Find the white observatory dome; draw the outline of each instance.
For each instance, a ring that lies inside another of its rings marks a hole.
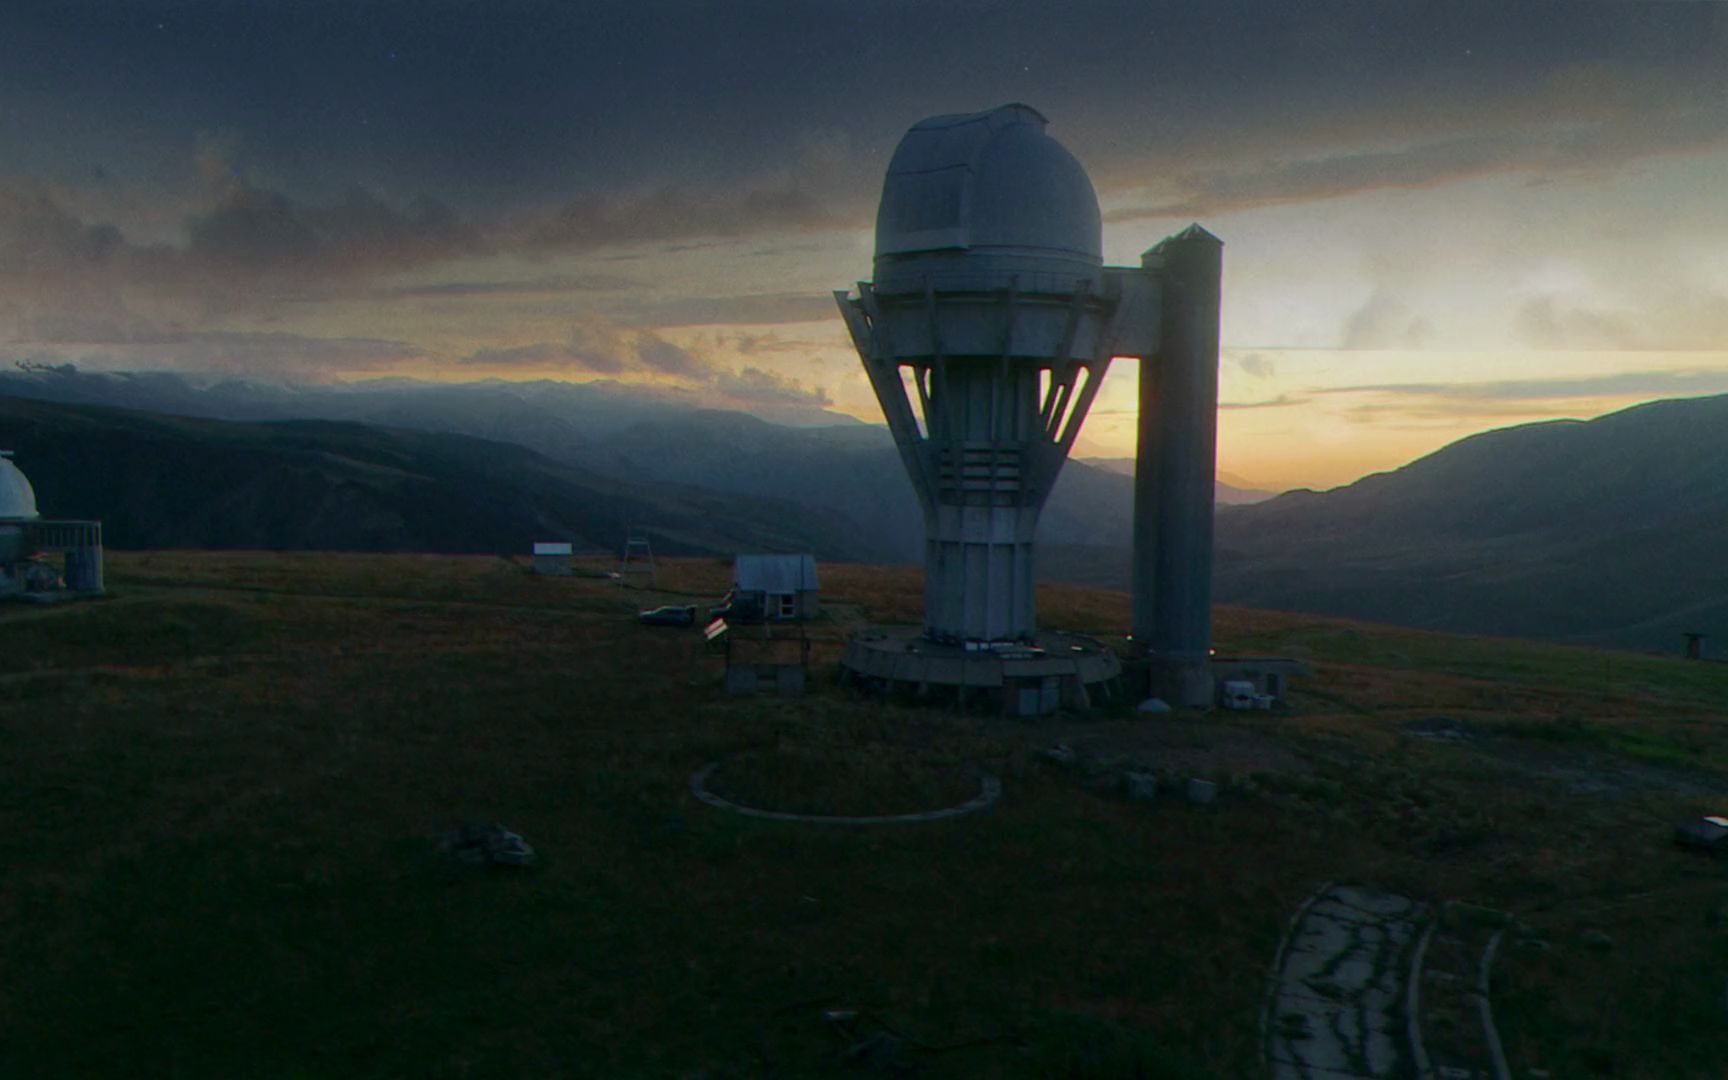
[[[1045,133],[1046,119],[1029,105],[1009,104],[981,113],[932,117],[913,126],[902,139],[889,166],[878,211],[876,238],[877,289],[913,271],[949,275],[961,269],[954,258],[964,256],[967,271],[1067,274],[1095,272],[1102,262],[1101,218],[1096,194],[1083,168],[1066,149]]]
[[[0,520],[35,519],[39,517],[34,489],[27,477],[11,460],[9,452],[0,452]]]

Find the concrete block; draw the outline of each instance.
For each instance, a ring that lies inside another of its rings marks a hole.
[[[1157,790],[1157,776],[1153,773],[1138,771],[1130,771],[1123,775],[1125,795],[1129,803],[1150,803],[1155,801]]]
[[[1189,802],[1196,804],[1209,804],[1215,801],[1217,793],[1217,784],[1212,781],[1196,777],[1188,780],[1186,788],[1186,795]]]

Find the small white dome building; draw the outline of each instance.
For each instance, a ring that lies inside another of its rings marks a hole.
[[[44,519],[40,514],[33,484],[11,458],[11,451],[0,451],[0,596],[17,596],[43,601],[103,593],[101,522]],[[57,568],[50,558],[55,555],[63,556],[63,566]]]
[[[13,522],[39,519],[39,515],[34,489],[27,477],[12,461],[10,452],[0,452],[0,521]]]

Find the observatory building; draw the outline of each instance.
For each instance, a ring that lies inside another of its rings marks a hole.
[[[24,473],[12,461],[10,451],[0,451],[0,595],[45,601],[103,593],[101,524],[93,521],[49,520],[39,516],[34,489]],[[62,564],[56,568],[49,556],[62,556]]]
[[[1045,131],[1046,119],[1029,106],[1014,104],[980,113],[929,118],[907,131],[888,166],[877,217],[874,280],[835,296],[923,509],[926,529],[924,623],[920,631],[881,629],[854,635],[841,660],[849,674],[886,684],[943,685],[996,691],[1008,712],[1035,713],[1089,700],[1089,686],[1114,680],[1122,670],[1116,654],[1095,640],[1038,629],[1035,618],[1033,540],[1040,513],[1115,356],[1141,363],[1139,440],[1136,471],[1133,641],[1152,669],[1151,690],[1179,704],[1210,704],[1210,587],[1216,430],[1218,306],[1222,243],[1197,225],[1158,244],[1137,267],[1104,267],[1098,199],[1081,164]]]

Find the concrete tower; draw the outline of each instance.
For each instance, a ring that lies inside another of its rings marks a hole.
[[[1045,118],[1026,106],[1010,105],[986,113],[928,119],[907,133],[890,163],[877,218],[875,283],[860,285],[860,298],[840,305],[923,507],[926,525],[925,627],[931,638],[964,642],[1025,641],[1035,633],[1032,545],[1039,514],[1111,358],[1100,348],[1106,312],[1101,285],[1101,230],[1097,201],[1085,172],[1069,153],[1044,133]]]
[[[1154,353],[1141,358],[1135,483],[1132,634],[1151,664],[1153,692],[1181,705],[1210,705],[1214,693],[1209,662],[1211,650],[1211,599],[1215,502],[1219,332],[1222,242],[1195,224],[1158,244],[1143,256],[1142,267],[1157,279],[1161,299],[1158,344]]]
[[[839,306],[923,508],[926,529],[924,645],[905,648],[921,657],[940,657],[934,646],[1000,655],[1005,648],[1046,654],[1035,620],[1033,542],[1039,516],[1114,356],[1140,357],[1153,373],[1154,407],[1142,407],[1140,469],[1154,475],[1137,480],[1136,576],[1147,566],[1147,633],[1136,610],[1136,640],[1166,656],[1206,655],[1210,619],[1195,620],[1192,609],[1209,605],[1216,381],[1218,241],[1196,227],[1160,245],[1140,268],[1103,267],[1101,221],[1097,198],[1081,164],[1046,132],[1043,115],[1016,103],[982,113],[933,117],[908,130],[890,162],[878,210],[873,282],[860,282],[856,298],[837,291]],[[921,685],[951,681],[922,659],[910,669],[899,657],[891,673],[861,645],[842,662],[862,673]],[[987,674],[961,674],[964,685],[1011,685],[1012,670],[991,683]],[[1162,621],[1150,614],[1167,596],[1180,610]],[[1201,508],[1194,477],[1203,470],[1205,505]],[[1188,415],[1195,408],[1215,410],[1205,419]],[[1206,522],[1170,523],[1200,513]]]

